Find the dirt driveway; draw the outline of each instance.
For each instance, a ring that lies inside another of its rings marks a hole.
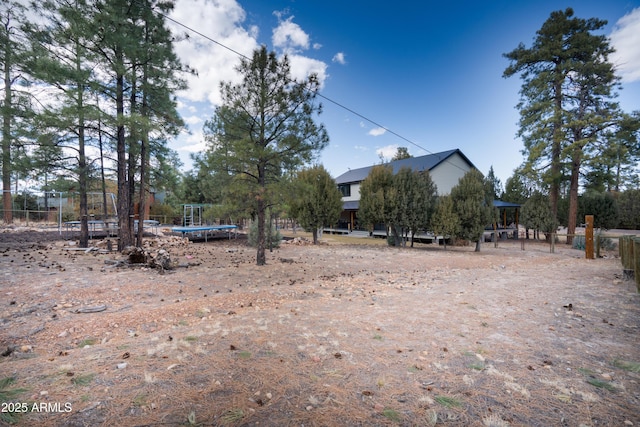
[[[486,243],[478,254],[470,247],[444,248],[432,245],[401,249],[333,241],[329,235],[322,246],[288,243],[268,254],[268,266],[255,266],[255,251],[242,239],[189,244],[176,237],[148,239],[152,252],[163,246],[180,267],[169,271],[123,265],[119,254],[81,251],[52,235],[14,232],[0,234],[0,379],[13,379],[0,392],[4,420],[27,426],[178,426],[182,425],[279,426],[609,426],[640,425],[640,298],[633,282],[623,280],[620,262],[615,256],[585,261],[583,253],[562,246],[552,255],[547,245],[528,243],[523,252],[519,242]],[[8,409],[27,410],[25,414],[7,414]]]

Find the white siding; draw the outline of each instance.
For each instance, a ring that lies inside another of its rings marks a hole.
[[[351,183],[350,186],[351,196],[347,197],[343,197],[342,200],[343,202],[352,201],[356,201],[360,200],[360,183]]]
[[[460,178],[471,169],[468,163],[456,152],[429,172],[432,180],[437,185],[438,195],[444,195],[449,194],[452,188],[457,185]]]

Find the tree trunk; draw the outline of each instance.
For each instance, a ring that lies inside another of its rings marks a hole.
[[[134,222],[135,224],[135,206],[136,184],[135,180],[137,168],[137,161],[138,153],[136,152],[139,134],[137,125],[130,123],[128,139],[128,161],[127,172],[129,211],[129,225],[132,244],[136,244]],[[137,110],[137,104],[136,100],[137,94],[136,70],[131,71],[132,79],[130,90],[130,99],[129,104],[130,115],[133,116]]]
[[[10,72],[11,66],[11,49],[5,45],[4,54],[4,83],[5,87],[4,100],[4,108],[2,109],[3,119],[2,144],[2,174],[3,192],[2,196],[3,202],[3,217],[5,224],[13,224],[13,219],[11,189],[11,115],[12,98],[11,77]]]
[[[101,121],[100,116],[98,119],[98,139],[99,147],[100,163],[101,183],[101,187],[103,203],[103,220],[107,221],[108,215],[107,201],[106,192],[106,183],[104,163],[103,142],[102,138]],[[98,107],[98,114],[100,114],[99,106],[98,102],[99,98],[96,96],[96,104]]]
[[[124,75],[119,73],[116,78],[116,104],[117,126],[117,179],[118,195],[117,199],[118,213],[119,238],[118,243],[118,250],[121,251],[125,248],[133,245],[133,240],[129,223],[130,222],[129,193],[127,178],[127,165],[126,146],[124,116]],[[122,53],[119,52],[117,56],[120,65],[123,62]]]
[[[481,246],[481,241],[479,238],[476,242],[475,252],[480,252]]]
[[[313,243],[315,246],[318,242],[318,229],[314,227],[312,233],[313,239]]]
[[[258,225],[257,230],[258,234],[257,243],[256,265],[261,266],[266,264],[265,243],[265,233],[266,211],[265,197],[266,185],[266,172],[264,164],[258,164],[258,185],[257,209]]]
[[[76,105],[78,112],[78,179],[80,202],[80,236],[79,247],[84,248],[88,248],[89,239],[88,216],[87,186],[88,176],[88,172],[85,149],[85,135],[84,98],[84,86],[78,83],[76,97]],[[76,43],[76,51],[75,55],[76,61],[76,71],[79,76],[82,69],[82,65],[80,59],[80,46]]]
[[[553,130],[552,141],[550,174],[551,172],[550,195],[549,193],[551,208],[554,219],[557,219],[558,205],[561,175],[561,164],[560,159],[562,147],[562,141],[564,140],[563,123],[562,117],[563,115],[562,102],[563,98],[562,93],[562,84],[564,77],[561,70],[556,67],[556,75],[554,83],[554,116],[552,128]]]
[[[140,138],[140,159],[139,208],[139,214],[137,234],[137,246],[142,248],[143,242],[144,225],[146,206],[146,177],[148,160],[147,159],[147,151],[149,134],[147,121],[148,115],[148,105],[147,101],[148,97],[148,61],[144,61],[141,86],[142,97],[141,110],[142,126]],[[145,44],[149,44],[149,23],[147,22],[145,26]]]
[[[265,218],[266,220],[265,203],[261,194],[257,202],[257,219],[258,223],[257,230],[258,235],[257,238],[257,247],[256,264],[259,266],[266,265],[265,240]]]
[[[572,164],[569,199],[569,207],[567,231],[567,245],[572,245],[576,227],[577,223],[578,198],[579,176],[579,172],[581,161],[581,157],[582,151],[579,149],[575,149],[572,158]]]
[[[80,220],[81,224],[80,229],[80,237],[79,246],[82,248],[87,248],[89,240],[88,217],[87,184],[87,175],[88,175],[85,151],[85,139],[84,118],[81,88],[78,88],[78,95],[79,118],[78,127],[78,142],[79,164],[79,183],[80,209]]]

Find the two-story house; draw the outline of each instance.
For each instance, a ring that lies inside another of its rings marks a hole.
[[[436,186],[439,195],[449,194],[451,190],[458,182],[461,177],[467,172],[475,167],[471,161],[458,149],[417,157],[413,157],[394,161],[388,163],[393,169],[394,174],[404,167],[408,167],[415,171],[425,171],[429,173]],[[336,178],[336,182],[342,194],[343,210],[336,230],[349,231],[362,229],[357,220],[357,212],[359,208],[360,192],[360,184],[369,174],[374,165],[366,167],[350,170]]]

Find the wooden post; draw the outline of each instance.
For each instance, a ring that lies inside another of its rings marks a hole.
[[[621,259],[623,267],[623,274],[624,278],[630,280],[634,279],[635,274],[634,271],[634,246],[635,236],[629,235],[620,238],[621,244]]]
[[[594,215],[586,215],[585,218],[586,229],[585,232],[585,251],[586,259],[594,259],[594,228],[593,230],[594,222]]]

